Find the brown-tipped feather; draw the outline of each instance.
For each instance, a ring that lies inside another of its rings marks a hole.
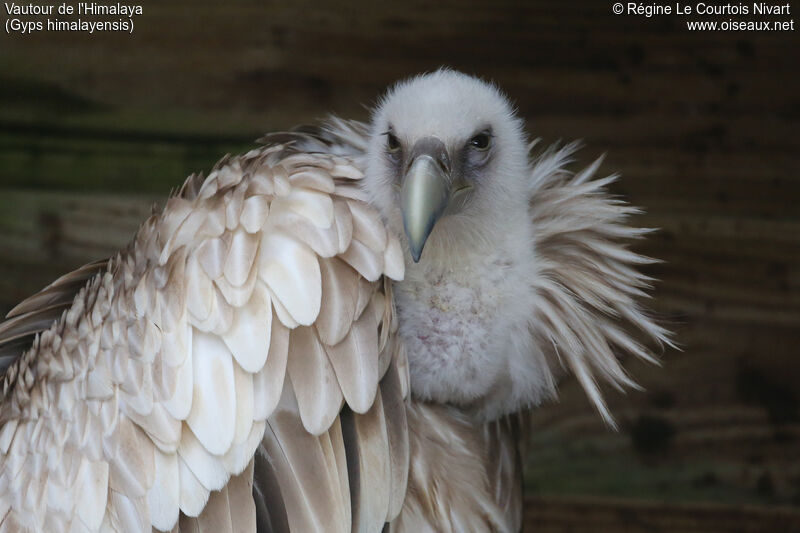
[[[212,492],[208,502],[202,513],[196,517],[181,516],[179,528],[180,533],[195,531],[202,533],[240,533],[256,531],[256,509],[252,495],[254,467],[252,460],[248,467],[240,474],[231,478],[228,484],[220,490]]]
[[[382,400],[387,430],[387,438],[389,449],[389,458],[391,486],[387,521],[392,521],[399,515],[405,502],[408,480],[408,475],[410,458],[408,426],[406,412],[406,399],[403,395],[399,373],[396,363],[393,359],[380,385],[380,393]]]
[[[368,412],[360,416],[350,411],[344,411],[342,418],[342,426],[347,452],[352,507],[353,529],[360,532],[380,531],[387,519],[391,496],[390,492],[391,468],[388,444],[388,436],[381,395],[377,395],[374,404]]]
[[[335,505],[336,494],[340,489],[338,474],[329,470],[326,463],[324,450],[321,445],[319,439],[306,431],[299,419],[294,393],[289,387],[284,387],[284,395],[275,413],[270,417],[263,444],[264,449],[274,468],[285,506],[287,518],[291,531],[349,531],[350,525],[343,510]]]
[[[276,470],[272,465],[263,442],[259,447],[254,457],[254,466],[253,497],[256,509],[257,532],[262,533],[289,533],[289,525],[286,513],[286,505],[282,495]]]

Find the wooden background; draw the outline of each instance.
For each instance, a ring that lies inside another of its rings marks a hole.
[[[661,279],[652,304],[675,328],[684,351],[664,353],[662,369],[630,362],[629,368],[648,391],[608,395],[622,428],[617,434],[604,428],[573,380],[563,383],[561,402],[538,410],[527,461],[528,523],[535,531],[779,531],[800,530],[800,164],[800,92],[798,32],[688,32],[682,17],[614,16],[608,1],[485,2],[472,0],[426,2],[225,2],[163,0],[146,4],[132,35],[56,33],[0,36],[0,312],[65,271],[123,246],[148,211],[191,171],[205,169],[226,152],[243,150],[262,132],[313,120],[330,112],[366,119],[366,108],[394,79],[446,65],[496,80],[516,102],[531,134],[547,141],[585,139],[584,162],[607,151],[603,170],[624,175],[615,191],[648,210],[639,222],[663,229],[639,250],[665,260],[649,272]]]

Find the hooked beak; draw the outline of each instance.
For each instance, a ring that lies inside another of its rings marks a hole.
[[[445,146],[439,139],[429,137],[421,140],[414,146],[401,189],[401,207],[404,227],[413,260],[419,262],[424,246],[435,225],[446,209],[450,200],[451,193],[449,160]]]

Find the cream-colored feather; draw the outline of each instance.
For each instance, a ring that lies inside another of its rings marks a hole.
[[[200,515],[196,517],[181,516],[179,526],[174,530],[184,533],[196,531],[200,533],[239,533],[256,531],[256,509],[252,494],[253,462],[251,461],[248,466],[241,474],[231,477],[229,483],[220,490],[211,493],[208,502]]]
[[[349,246],[352,239],[353,227],[352,216],[346,202],[342,200],[334,199],[334,225],[336,229],[338,241],[337,253],[344,253]],[[393,279],[401,279],[403,275],[391,278]]]
[[[291,333],[288,363],[288,373],[296,394],[300,417],[306,430],[313,435],[319,435],[328,429],[338,415],[342,405],[343,397],[332,367],[326,355],[325,350],[314,329],[310,327],[297,327]]]
[[[233,442],[235,423],[236,399],[233,365],[233,357],[224,342],[217,336],[196,331],[193,335],[193,347],[194,389],[191,410],[186,420],[188,426],[207,450],[213,454],[222,455]]]
[[[407,398],[404,394],[400,381],[400,371],[394,357],[380,385],[380,389],[387,429],[391,486],[386,521],[391,522],[399,515],[404,505],[407,488],[410,456],[409,447],[409,436],[406,409]],[[395,348],[400,349],[398,342]]]
[[[341,255],[342,259],[346,262],[362,275],[367,281],[377,281],[381,274],[383,267],[383,256],[378,254],[363,243],[353,238],[347,250]]]
[[[387,239],[386,232],[381,222],[379,213],[369,206],[361,202],[349,202],[348,205],[352,214],[353,226],[353,238],[359,241],[377,253],[383,252],[386,248],[387,244]]]
[[[242,286],[247,280],[252,269],[253,262],[257,254],[259,242],[257,237],[241,228],[234,232],[231,238],[223,271],[224,276],[229,283],[236,287]]]
[[[259,276],[295,322],[306,326],[311,325],[316,318],[319,311],[321,294],[320,277],[318,258],[310,248],[283,232],[264,232],[260,255]]]
[[[182,457],[178,457],[180,490],[179,499],[181,513],[190,517],[198,516],[202,511],[206,504],[209,496],[209,491],[197,478]]]
[[[358,274],[339,259],[333,258],[320,261],[321,271],[322,288],[327,297],[322,300],[320,312],[315,326],[322,342],[329,346],[334,346],[343,340],[348,333],[353,322],[356,317],[355,313],[358,300]]]
[[[353,514],[353,530],[360,532],[379,531],[388,518],[391,495],[391,466],[389,456],[388,436],[381,396],[379,393],[369,411],[362,415],[351,414],[343,419],[343,431],[347,447]]]
[[[254,373],[263,367],[269,352],[272,323],[271,300],[268,292],[263,285],[257,283],[249,301],[244,305],[234,310],[234,318],[230,329],[223,336],[223,340],[230,350],[239,365],[247,372]]]
[[[148,492],[148,500],[153,529],[168,530],[176,523],[179,515],[180,497],[180,473],[178,463],[178,457],[176,453],[164,453],[156,448],[154,457],[155,475],[154,481]],[[104,501],[103,497],[97,501]]]
[[[254,420],[261,421],[266,419],[278,403],[283,389],[286,371],[289,346],[290,331],[278,320],[272,319],[269,353],[263,368],[254,375],[254,409],[253,414]]]
[[[285,387],[282,401],[270,419],[263,443],[264,450],[275,468],[290,527],[294,531],[348,531],[350,524],[345,522],[345,513],[335,505],[336,498],[335,494],[339,491],[339,480],[337,475],[326,468],[325,455],[319,438],[310,434],[302,425],[297,415],[297,407],[291,387]]]
[[[182,437],[178,452],[186,465],[203,487],[209,491],[213,491],[221,489],[228,480],[229,474],[225,469],[221,461],[218,460],[217,455],[207,450],[204,443],[191,431],[187,430],[182,433]]]
[[[328,358],[334,370],[340,387],[346,401],[355,412],[362,413],[366,412],[372,404],[376,393],[379,375],[378,360],[379,345],[378,340],[378,322],[374,316],[365,312],[351,326],[348,332],[342,340],[334,345],[325,347]]]
[[[332,257],[337,253],[338,241],[338,235],[333,224],[324,228],[319,227],[302,215],[287,209],[275,212],[270,220],[271,224],[280,229],[291,231],[296,237],[300,241],[312,249],[315,253],[321,257]]]

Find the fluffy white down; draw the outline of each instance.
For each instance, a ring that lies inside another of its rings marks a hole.
[[[429,238],[420,262],[413,263],[406,247],[406,278],[395,287],[401,337],[407,342],[413,394],[420,399],[471,406],[488,420],[542,400],[555,392],[552,376],[530,333],[530,321],[534,311],[535,296],[531,278],[536,272],[529,204],[531,177],[526,140],[521,125],[506,97],[493,85],[454,71],[442,70],[405,81],[390,91],[375,112],[372,122],[365,187],[391,227],[405,244],[398,196],[384,156],[385,132],[390,125],[407,147],[425,136],[438,137],[451,151],[465,144],[476,131],[490,125],[494,137],[493,158],[475,185],[475,192],[461,211],[440,218]]]
[[[530,332],[530,319],[533,314],[536,295],[527,277],[534,257],[530,246],[516,246],[513,241],[526,238],[523,230],[513,236],[508,235],[491,254],[475,251],[460,255],[463,266],[449,266],[432,263],[408,268],[405,281],[397,285],[396,298],[401,334],[407,345],[413,394],[418,398],[438,402],[472,405],[486,418],[492,419],[554,394],[554,388],[551,373]]]

